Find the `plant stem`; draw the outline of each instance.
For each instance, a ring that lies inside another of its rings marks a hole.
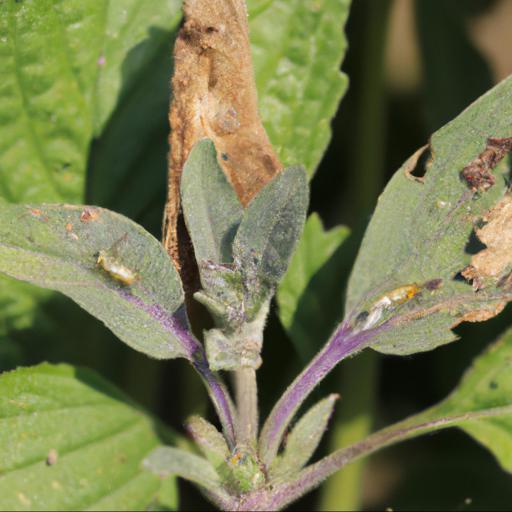
[[[184,319],[179,316],[175,316],[172,320],[172,332],[178,337],[186,351],[189,360],[202,379],[206,387],[222,426],[224,434],[230,448],[234,448],[236,442],[234,413],[232,401],[226,388],[220,377],[210,369],[203,346],[195,337],[189,329]]]
[[[301,405],[306,399],[314,388],[341,360],[360,351],[375,334],[375,330],[371,331],[363,331],[353,334],[346,324],[342,323],[324,347],[288,388],[274,407],[263,428],[260,439],[260,455],[262,460],[267,466],[271,463],[278,451],[284,433],[293,417]]]
[[[504,409],[510,412],[510,406],[492,408],[488,410],[449,416],[441,416],[430,418],[431,410],[439,406],[435,406],[419,414],[408,418],[375,433],[355,444],[337,451],[304,469],[292,481],[273,488],[271,491],[265,489],[254,492],[240,503],[237,510],[253,511],[262,510],[279,510],[291,503],[312,490],[328,477],[348,464],[388,446],[428,432],[458,425],[461,421],[490,417],[497,417],[504,414]]]
[[[223,428],[224,434],[230,448],[233,449],[236,444],[236,439],[234,415],[233,406],[227,390],[224,384],[218,375],[212,372],[203,353],[201,353],[200,357],[196,357],[193,363],[194,368],[197,370],[206,386],[210,398],[213,404]]]
[[[257,388],[256,371],[251,368],[243,368],[236,371],[234,375],[236,403],[238,416],[237,431],[237,441],[255,447],[258,433],[258,423],[259,419],[258,412],[258,399]]]

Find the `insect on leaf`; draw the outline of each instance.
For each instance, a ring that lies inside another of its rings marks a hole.
[[[498,314],[512,297],[511,278],[512,258],[508,243],[500,245],[495,241],[510,239],[510,199],[508,191],[509,168],[507,154],[510,149],[509,139],[512,135],[512,78],[508,78],[479,99],[459,116],[432,136],[429,149],[423,148],[410,158],[394,176],[381,196],[366,233],[350,279],[347,300],[348,320],[355,330],[378,328],[373,346],[378,351],[396,354],[408,354],[431,349],[456,338],[451,328],[464,321],[482,321]],[[491,244],[487,250],[483,243]]]
[[[161,244],[142,228],[125,217],[97,207],[51,205],[23,206],[0,202],[0,271],[12,277],[64,293],[93,315],[104,322],[120,339],[135,349],[157,358],[190,357],[194,349],[184,334],[187,329],[187,322],[182,310],[183,293],[178,275]]]

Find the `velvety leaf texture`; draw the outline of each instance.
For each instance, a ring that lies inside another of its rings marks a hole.
[[[243,208],[235,192],[227,180],[217,161],[217,156],[215,148],[212,142],[206,139],[197,143],[191,152],[184,167],[181,179],[181,185],[182,205],[188,230],[191,236],[197,261],[209,260],[218,263],[228,263],[232,261],[231,246],[243,213]]]
[[[512,78],[509,78],[484,95],[459,116],[432,136],[429,149],[421,150],[411,157],[394,176],[379,199],[377,207],[366,233],[349,282],[347,303],[348,321],[357,329],[377,328],[372,346],[378,351],[397,354],[407,354],[431,349],[456,338],[450,328],[463,321],[481,321],[496,315],[512,297],[509,276],[512,262],[507,243],[484,254],[484,240],[492,236],[508,240],[510,225],[507,221],[510,199],[507,193],[509,168],[506,148],[499,155],[492,147],[492,138],[512,137]],[[479,164],[484,156],[494,158],[494,163],[487,171],[480,169],[488,183],[477,182],[468,172],[468,166]],[[480,268],[473,277],[467,272],[484,258],[488,269]],[[485,224],[488,230],[482,234]]]
[[[101,208],[65,205],[20,206],[0,202],[0,271],[13,277],[64,293],[106,324],[122,340],[134,348],[156,358],[168,358],[191,355],[191,349],[181,336],[187,324],[182,309],[183,293],[177,272],[160,243],[136,224],[120,215]]]
[[[348,78],[338,70],[348,47],[342,30],[348,15],[350,0],[319,0],[305,2],[301,0],[275,0],[267,2],[253,0],[248,2],[250,16],[250,33],[261,116],[271,141],[285,165],[304,164],[311,178],[330,140],[330,122],[336,111],[339,102],[347,88]]]
[[[304,231],[290,262],[288,269],[277,290],[277,300],[279,307],[279,316],[283,325],[290,336],[300,355],[305,360],[312,356],[332,329],[341,312],[341,277],[337,271],[339,258],[330,265],[330,261],[334,255],[339,256],[338,251],[349,234],[348,228],[340,226],[327,231],[323,228],[320,217],[314,212],[306,222]],[[333,314],[333,304],[338,306]]]
[[[276,476],[285,478],[299,471],[309,460],[317,448],[326,430],[328,422],[332,414],[336,402],[339,397],[338,395],[330,395],[309,409],[298,422],[287,438],[284,453],[276,459],[271,469],[271,473]]]
[[[249,271],[254,272],[262,282],[272,285],[278,283],[285,272],[294,249],[304,225],[308,202],[308,188],[304,169],[299,167],[291,167],[278,174],[251,202],[244,212],[243,218],[234,240],[233,249],[234,259]]]
[[[0,376],[0,447],[2,454],[0,462],[0,509],[5,510],[144,510],[158,505],[161,488],[161,479],[141,469],[141,462],[160,442],[151,420],[127,402],[121,393],[89,371],[68,366],[44,364],[5,373]],[[168,498],[176,493],[168,488],[166,506],[176,509],[176,501]],[[174,482],[167,481],[165,485],[174,487]]]

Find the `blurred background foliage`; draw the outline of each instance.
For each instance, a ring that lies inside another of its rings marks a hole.
[[[353,0],[346,30],[349,47],[343,67],[351,85],[333,121],[333,138],[312,183],[311,211],[318,212],[327,228],[342,224],[349,225],[353,232],[340,251],[335,251],[323,269],[319,291],[330,298],[332,322],[342,314],[343,289],[359,243],[380,191],[397,167],[435,131],[512,70],[512,1],[506,0]],[[23,286],[0,296],[3,313],[0,317],[0,371],[45,360],[85,365],[94,368],[179,431],[184,417],[195,412],[211,414],[200,382],[184,362],[156,362],[127,349],[97,322],[65,298]],[[89,150],[86,200],[127,214],[159,237],[165,193],[168,82],[171,71],[169,44],[176,26],[175,20],[165,29],[154,29],[144,43],[130,48],[123,66],[124,87],[113,116],[101,115],[91,124],[98,135]],[[373,510],[510,510],[512,498],[511,476],[503,473],[489,453],[460,431],[450,431],[415,440],[383,452],[361,465],[344,470],[322,488],[294,505],[292,509]],[[510,309],[488,323],[459,327],[460,341],[429,353],[403,358],[370,354],[348,361],[317,390],[315,399],[335,390],[343,396],[322,451],[357,439],[370,429],[386,425],[437,402],[451,390],[470,361],[507,326]],[[264,415],[304,363],[280,324],[274,310],[268,326],[260,376],[262,411]],[[211,509],[189,484],[182,483],[181,509]],[[141,55],[152,55],[143,81],[131,86],[130,77]],[[331,326],[318,338],[318,349]],[[314,119],[308,130],[315,136]],[[27,310],[35,311],[29,319],[23,312]],[[265,1],[253,2],[265,9]],[[31,309],[32,301],[41,305]]]

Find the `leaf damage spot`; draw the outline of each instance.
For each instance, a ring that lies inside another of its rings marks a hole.
[[[52,448],[48,453],[46,460],[46,465],[48,466],[52,466],[56,464],[58,460],[58,453],[56,449]]]
[[[86,208],[81,212],[80,217],[80,221],[85,223],[86,222],[95,221],[99,218],[100,214],[98,210],[96,209],[90,208]]]
[[[492,303],[489,307],[468,312],[458,319],[457,323],[453,327],[463,322],[482,322],[493,318],[503,311],[507,303],[505,302]]]
[[[430,145],[428,144],[418,149],[405,163],[403,167],[403,170],[407,178],[420,183],[424,183],[426,171],[428,166],[428,162],[431,156]]]
[[[461,171],[461,177],[466,183],[472,192],[485,192],[495,184],[495,178],[491,171],[496,167],[499,163],[512,149],[512,137],[506,138],[488,138],[486,148]]]
[[[510,271],[506,277],[501,274],[510,269],[512,262],[512,197],[508,194],[492,209],[482,219],[487,223],[481,228],[476,230],[476,236],[487,247],[473,255],[471,262],[462,272],[462,276],[473,283],[473,287],[477,290],[485,287],[487,281],[499,282],[501,286],[505,286],[509,281]]]
[[[18,499],[23,506],[25,507],[29,507],[32,505],[32,501],[23,493],[22,492],[18,492],[17,495]]]

